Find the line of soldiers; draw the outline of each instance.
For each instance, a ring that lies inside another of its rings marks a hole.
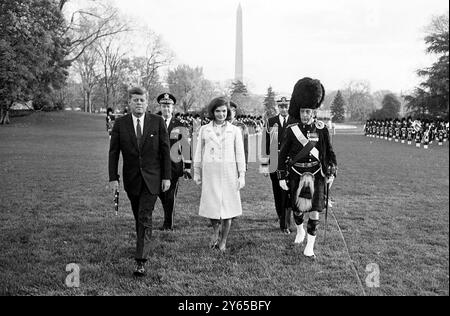
[[[415,141],[416,147],[421,147],[421,143],[426,150],[435,140],[440,147],[448,140],[449,134],[449,121],[437,120],[433,121],[427,120],[414,120],[410,117],[407,118],[399,119],[371,120],[367,120],[364,129],[365,135],[368,137],[378,138],[397,142],[406,143],[410,145]]]

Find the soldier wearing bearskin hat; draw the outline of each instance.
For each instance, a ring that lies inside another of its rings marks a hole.
[[[391,141],[392,141],[392,139],[394,131],[394,127],[393,126],[394,122],[392,119],[388,121],[388,140]]]
[[[310,258],[315,258],[314,247],[319,221],[319,213],[325,209],[325,193],[326,183],[331,184],[336,174],[337,165],[336,156],[332,148],[328,129],[323,122],[315,120],[316,111],[322,103],[325,95],[325,89],[318,79],[304,78],[297,82],[294,88],[290,102],[289,115],[297,119],[299,123],[290,124],[287,128],[279,156],[279,169],[281,177],[279,184],[282,189],[290,192],[291,203],[297,228],[295,243],[300,245],[307,236],[307,244],[304,250],[304,255]],[[306,233],[303,226],[305,214],[309,214]]]
[[[397,119],[395,119],[394,122],[394,138],[395,142],[398,142],[401,136],[401,132],[400,127],[401,129],[401,124],[399,120]]]
[[[407,129],[406,127],[407,133],[407,141],[408,145],[412,145],[413,135],[414,128],[413,130],[412,122],[413,122],[411,117],[409,116],[407,119]]]
[[[403,143],[404,144],[407,138],[407,123],[406,118],[403,118],[401,122],[400,130],[401,136],[401,143]]]

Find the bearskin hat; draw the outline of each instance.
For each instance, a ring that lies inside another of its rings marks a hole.
[[[323,86],[319,80],[306,77],[299,80],[295,85],[292,94],[290,102],[289,111],[289,115],[297,119],[300,119],[300,108],[306,108],[315,109],[319,108],[323,101],[325,96],[325,90]]]

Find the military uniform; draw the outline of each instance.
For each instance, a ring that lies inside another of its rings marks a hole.
[[[270,178],[272,183],[272,187],[277,215],[279,220],[280,229],[288,233],[291,223],[291,210],[289,200],[289,192],[284,190],[279,186],[280,174],[277,169],[276,171],[270,173]],[[266,138],[266,155],[270,156],[270,148],[277,148],[277,155],[279,155],[281,144],[285,134],[286,129],[288,125],[297,122],[297,120],[290,116],[284,118],[280,115],[268,118]],[[283,98],[277,102],[280,104],[288,102],[287,98]],[[273,143],[277,138],[277,145],[275,147]]]
[[[187,124],[181,121],[181,119],[172,116],[169,120],[163,117],[169,134],[171,157],[171,185],[168,191],[159,193],[159,197],[163,206],[164,214],[164,222],[161,228],[163,230],[173,230],[174,224],[174,210],[175,202],[178,190],[178,184],[179,178],[183,176],[187,170],[191,170],[191,164],[190,157],[183,157],[183,144],[190,150],[189,144],[187,140],[189,136],[188,129],[189,128]],[[176,104],[176,99],[171,94],[165,93],[158,96],[157,101],[160,104]]]
[[[388,140],[391,141],[392,141],[393,133],[394,132],[393,127],[393,122],[391,119],[388,123]]]
[[[298,196],[301,194],[312,199],[311,209],[305,212],[315,211],[322,212],[325,207],[324,199],[325,193],[325,172],[330,164],[336,165],[336,156],[332,148],[330,141],[329,132],[322,122],[317,122],[310,125],[300,123],[292,124],[288,127],[285,139],[280,152],[278,168],[285,179],[289,179],[290,192],[293,197]],[[314,193],[307,190],[297,193],[301,177],[306,173],[311,173],[314,177]],[[293,159],[303,148],[302,139],[306,142],[315,142],[313,149],[306,155],[295,163],[289,168],[286,163],[288,159]],[[292,207],[296,224],[300,225],[303,221],[304,212],[299,209],[297,201],[291,199]]]

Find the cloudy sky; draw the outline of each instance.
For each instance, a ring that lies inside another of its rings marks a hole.
[[[423,40],[425,29],[433,15],[439,15],[448,11],[448,0],[325,0],[310,1],[301,0],[112,0],[126,15],[147,25],[156,32],[162,35],[165,42],[175,52],[175,63],[203,67],[206,79],[221,81],[234,78],[235,31],[237,6],[240,2],[243,10],[244,62],[244,80],[252,92],[263,94],[270,84],[277,92],[290,93],[295,82],[303,76],[318,77],[329,91],[341,88],[351,80],[368,80],[373,91],[384,89],[398,92],[411,90],[419,81],[415,73],[416,69],[430,65],[433,60],[432,56],[426,55]]]

